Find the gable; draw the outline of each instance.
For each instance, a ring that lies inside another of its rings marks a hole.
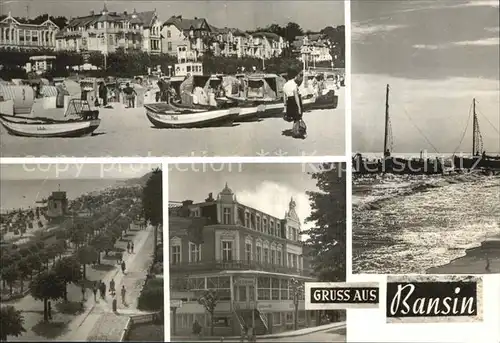
[[[47,20],[41,24],[41,26],[45,26],[50,27],[57,29],[59,29],[59,27],[49,19]]]
[[[1,23],[12,24],[10,23],[14,24],[19,25],[21,24],[16,20],[9,14],[9,16],[8,16],[1,21],[0,22]]]

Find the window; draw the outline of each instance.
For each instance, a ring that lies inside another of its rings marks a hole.
[[[252,259],[252,245],[248,243],[246,243],[245,249],[246,259],[247,261],[251,261]]]
[[[256,224],[256,230],[260,232],[261,232],[261,219],[258,215],[257,217]]]
[[[197,244],[199,245],[190,242],[189,245],[189,261],[190,263],[199,262],[201,261],[201,244]]]
[[[270,263],[273,264],[277,263],[276,262],[276,251],[273,249],[271,249],[271,259]]]
[[[280,280],[280,296],[281,300],[289,300],[289,289],[288,280],[282,280],[284,279]]]
[[[290,267],[292,266],[292,256],[291,258],[292,254],[291,253],[287,253],[287,266]]]
[[[222,257],[223,261],[232,261],[233,259],[232,250],[233,242],[231,241],[222,241]]]
[[[267,218],[263,218],[263,232],[267,234],[269,233],[268,230],[267,222]]]
[[[273,317],[272,316],[273,320],[272,318],[273,322],[273,325],[277,326],[282,325],[281,314],[280,312],[276,312],[272,313]]]
[[[173,265],[182,263],[181,262],[181,246],[179,245],[174,245],[176,246],[171,246],[171,259],[170,263]]]
[[[167,30],[167,38],[171,38],[171,31],[169,30]]]
[[[280,237],[282,236],[280,223],[278,221],[276,224],[276,235]]]
[[[168,51],[172,51],[172,42],[168,42],[167,47],[168,45]]]
[[[277,252],[276,264],[278,265],[282,265],[282,252],[283,251],[279,250]]]
[[[286,315],[286,323],[289,324],[293,323],[293,312],[287,312]]]
[[[262,260],[262,248],[259,246],[257,246],[256,249],[256,258],[257,262],[261,262]]]
[[[250,226],[250,214],[247,212],[246,211],[244,217],[245,227],[249,228]]]
[[[229,208],[224,208],[223,211],[223,224],[231,224],[231,209]],[[188,65],[187,70],[187,72],[190,72],[190,68]]]
[[[270,223],[270,234],[272,235],[276,235],[275,230],[274,221],[271,220]]]
[[[262,262],[267,263],[269,262],[269,250],[268,248],[264,248],[264,261]]]

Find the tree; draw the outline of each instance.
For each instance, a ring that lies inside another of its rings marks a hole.
[[[44,321],[48,321],[48,300],[57,300],[63,298],[65,293],[66,287],[65,283],[58,275],[53,272],[43,272],[36,277],[31,284],[31,294],[34,299],[38,300],[42,300],[44,305]]]
[[[99,265],[100,263],[100,254],[101,252],[105,252],[106,256],[108,255],[109,251],[113,249],[114,248],[115,240],[110,234],[105,233],[95,237],[91,243],[91,245],[95,248],[98,253],[98,259],[97,261]]]
[[[3,267],[0,271],[3,280],[8,284],[9,288],[9,294],[13,294],[13,286],[14,282],[18,279],[19,275],[19,273],[16,265],[11,264],[7,267]]]
[[[142,203],[144,210],[145,220],[150,222],[155,228],[154,237],[154,255],[156,259],[157,251],[158,227],[163,224],[163,214],[162,191],[162,170],[158,168],[153,170],[143,190],[142,197]]]
[[[211,336],[214,336],[214,315],[215,309],[219,301],[219,299],[218,294],[216,290],[211,289],[205,291],[199,299],[198,297],[198,303],[202,305],[209,314],[210,316],[210,324]]]
[[[94,247],[90,246],[80,248],[77,252],[77,257],[78,261],[83,267],[83,279],[87,278],[86,277],[86,265],[94,263],[98,260],[98,253]]]
[[[54,273],[63,281],[65,286],[64,289],[64,300],[67,301],[67,283],[76,283],[80,280],[82,275],[80,265],[78,260],[75,257],[71,256],[63,258],[56,263],[53,268]]]
[[[305,33],[303,31],[299,24],[290,21],[284,29],[284,38],[287,42],[292,43],[298,35],[299,37]]]
[[[24,281],[27,277],[32,275],[32,271],[31,266],[27,257],[25,257],[19,261],[17,265],[18,271],[18,277],[21,284],[21,295],[24,291]]]
[[[315,273],[320,281],[345,281],[346,273],[346,182],[345,163],[330,164],[322,164],[320,170],[312,173],[312,177],[316,182],[319,191],[315,191],[307,192],[311,203],[311,214],[305,221],[314,223],[313,227],[303,233],[310,235],[306,243],[310,251],[311,264]]]
[[[22,333],[26,332],[24,326],[24,319],[21,311],[16,310],[14,306],[2,306],[0,309],[0,341],[6,342],[9,335],[10,336],[19,337]]]
[[[304,291],[304,287],[303,283],[298,280],[294,278],[290,280],[290,290],[292,295],[294,307],[294,330],[298,330],[298,316],[299,302],[303,297]]]

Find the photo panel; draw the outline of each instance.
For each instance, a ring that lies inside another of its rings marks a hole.
[[[352,210],[353,273],[480,274],[499,273],[500,201],[499,193],[500,161],[500,120],[498,24],[499,14],[497,1],[444,1],[437,3],[418,1],[357,1],[351,1],[352,37],[351,51],[352,71],[352,139],[353,157]]]
[[[163,216],[162,165],[154,163],[141,164],[119,163],[58,163],[48,164],[0,164],[1,260],[0,268],[2,340],[43,341],[164,341]]]
[[[346,180],[345,163],[270,163],[236,163],[168,164],[168,205],[170,340],[182,342],[191,341],[235,341],[248,340],[283,341],[346,342],[346,310],[305,310],[305,282],[321,281],[344,282],[346,278]]]
[[[108,1],[20,0],[4,2],[0,22],[0,115],[1,155],[7,157],[68,157],[245,156],[337,156],[345,154],[345,48],[344,1],[176,1]]]

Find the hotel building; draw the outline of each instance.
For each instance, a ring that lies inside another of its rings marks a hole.
[[[10,14],[0,22],[0,47],[5,49],[35,49],[54,50],[56,46],[56,35],[60,28],[50,20],[47,20],[40,25],[21,23],[14,18]]]
[[[211,193],[204,202],[194,203],[190,200],[169,204],[169,234],[171,321],[172,335],[192,334],[192,326],[195,320],[203,327],[203,335],[210,333],[210,316],[198,301],[207,289],[216,290],[219,299],[214,314],[214,336],[240,335],[242,326],[254,327],[258,335],[294,329],[295,310],[297,305],[297,320],[300,327],[316,325],[318,312],[305,311],[303,293],[296,290],[306,281],[313,281],[309,268],[308,260],[304,253],[305,248],[300,238],[300,221],[295,210],[296,204],[292,198],[283,218],[278,218],[245,205],[238,202],[234,193],[226,184],[215,200]]]
[[[138,12],[134,9],[133,13],[123,12],[124,13],[110,12],[105,5],[101,12],[97,13],[91,11],[89,15],[71,19],[67,26],[56,35],[57,45],[57,50],[66,50],[79,52],[84,51],[97,51],[106,54],[114,52],[118,49],[131,50],[137,50],[152,53],[161,53],[161,23],[158,19],[156,11]]]

